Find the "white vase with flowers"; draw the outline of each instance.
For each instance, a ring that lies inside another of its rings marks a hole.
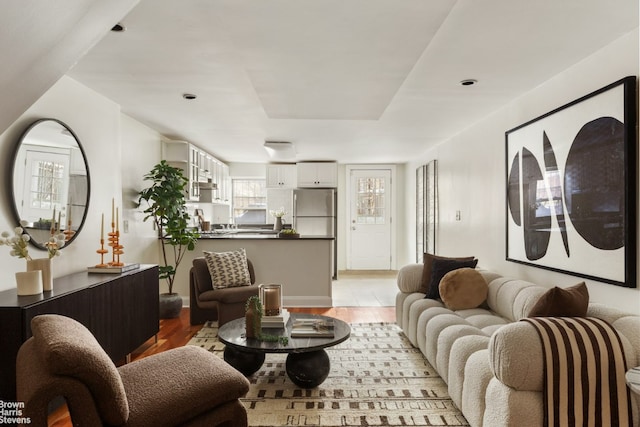
[[[42,293],[43,291],[51,291],[53,288],[53,279],[51,269],[51,259],[56,256],[60,256],[60,249],[65,245],[65,236],[62,232],[54,233],[45,245],[48,253],[48,257],[33,259],[29,254],[28,246],[30,241],[30,235],[25,232],[23,227],[27,225],[26,221],[20,221],[21,226],[15,228],[13,237],[9,232],[2,232],[0,235],[0,245],[5,245],[11,247],[10,255],[25,259],[27,263],[27,267],[26,272],[20,272],[16,273],[16,279],[18,291],[18,295],[30,295]]]

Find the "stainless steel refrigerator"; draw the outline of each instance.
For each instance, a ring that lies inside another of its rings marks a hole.
[[[336,236],[336,203],[337,201],[335,189],[297,189],[293,191],[293,227],[302,236],[316,236],[329,237],[333,238],[332,255],[332,276],[337,279],[336,254],[337,243]]]

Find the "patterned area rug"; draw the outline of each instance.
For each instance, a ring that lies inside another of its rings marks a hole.
[[[388,323],[352,324],[351,338],[343,343],[326,349],[331,361],[331,371],[328,378],[316,389],[301,389],[291,382],[285,372],[285,354],[268,354],[264,364],[260,370],[248,378],[251,383],[250,391],[242,401],[248,412],[249,425],[256,427],[297,426],[463,426],[469,425],[449,397],[446,385],[417,349],[413,348],[397,325]],[[200,346],[222,357],[223,346],[217,339],[217,328],[214,323],[206,325],[188,344]]]

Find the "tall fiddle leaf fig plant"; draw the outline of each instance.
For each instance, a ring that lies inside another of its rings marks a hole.
[[[176,272],[186,252],[194,249],[199,234],[189,226],[190,217],[185,206],[185,189],[188,184],[188,180],[183,174],[182,170],[170,165],[164,160],[155,165],[151,171],[144,176],[144,180],[152,183],[150,187],[139,192],[139,202],[144,201],[149,205],[144,211],[145,215],[144,222],[151,218],[162,240],[162,263],[159,267],[159,279],[167,279],[169,294],[173,294],[173,289]]]

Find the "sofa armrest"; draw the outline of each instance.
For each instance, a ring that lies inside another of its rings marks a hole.
[[[542,391],[544,374],[543,352],[539,337],[534,327],[526,322],[513,322],[498,329],[492,336],[489,343],[489,364],[494,376],[505,385],[519,391]]]
[[[419,292],[421,283],[424,265],[420,262],[415,264],[409,264],[404,266],[399,270],[397,278],[397,285],[400,291],[404,293],[412,293]]]

